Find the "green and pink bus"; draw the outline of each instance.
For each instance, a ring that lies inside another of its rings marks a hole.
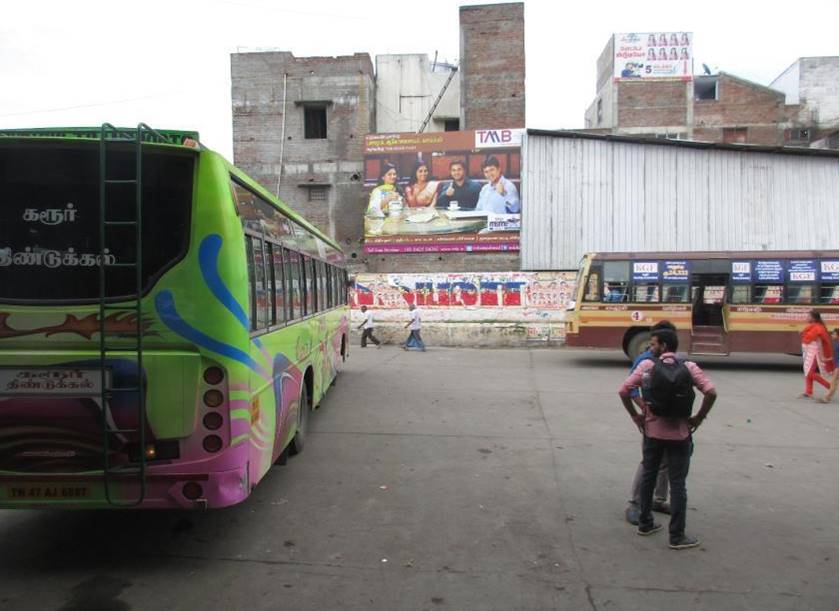
[[[319,405],[348,354],[347,278],[340,246],[221,156],[203,147],[192,132],[116,128],[108,126],[0,131],[0,508],[71,507],[207,508],[228,506],[245,500],[272,465],[303,449],[310,412]]]

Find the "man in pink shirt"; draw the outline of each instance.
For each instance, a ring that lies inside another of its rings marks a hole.
[[[639,524],[637,534],[650,535],[660,530],[662,526],[654,522],[652,514],[653,492],[660,463],[666,452],[669,468],[671,507],[671,518],[669,528],[669,546],[674,549],[683,549],[699,546],[699,540],[685,534],[687,500],[686,483],[693,446],[692,434],[704,420],[716,400],[717,395],[713,384],[695,363],[688,361],[682,363],[691,377],[692,384],[704,394],[700,410],[696,415],[680,417],[668,417],[655,414],[649,402],[649,396],[644,397],[642,392],[642,413],[637,412],[630,398],[632,389],[643,387],[643,382],[649,382],[658,359],[666,365],[679,367],[675,353],[678,348],[678,337],[674,331],[666,329],[652,331],[650,348],[656,360],[646,360],[639,364],[619,388],[619,395],[627,412],[643,435],[643,467]],[[647,387],[646,391],[655,390]]]

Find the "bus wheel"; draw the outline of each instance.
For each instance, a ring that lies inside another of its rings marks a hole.
[[[298,455],[303,449],[305,443],[305,439],[308,426],[309,414],[308,394],[305,381],[301,387],[300,400],[300,406],[298,416],[298,426],[295,435],[290,444],[290,455]]]
[[[634,361],[639,355],[647,349],[651,338],[650,332],[643,331],[635,334],[628,343],[626,353],[630,360]]]

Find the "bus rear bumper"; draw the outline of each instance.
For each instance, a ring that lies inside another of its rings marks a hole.
[[[145,495],[141,503],[136,503],[142,488],[136,479],[113,477],[110,484],[111,502],[106,498],[104,481],[101,474],[81,476],[71,474],[53,475],[5,474],[0,476],[0,509],[43,508],[88,509],[131,507],[142,509],[202,509],[226,507],[242,502],[249,494],[247,467],[242,466],[235,469],[208,473],[189,473],[147,474]]]

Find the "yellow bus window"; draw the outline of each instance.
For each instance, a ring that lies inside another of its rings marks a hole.
[[[736,285],[732,287],[731,296],[731,303],[736,304],[745,304],[750,303],[751,291],[750,285]]]
[[[783,299],[783,285],[756,285],[754,288],[754,303],[772,305],[781,303]]]
[[[665,284],[663,293],[664,295],[664,301],[668,303],[687,303],[689,300],[689,286],[685,284],[669,285]]]
[[[659,287],[657,283],[635,283],[633,297],[633,302],[638,302],[642,303],[647,302],[659,302]]]
[[[609,282],[605,282],[603,286],[603,301],[606,302],[618,303],[627,301],[628,283]]]
[[[787,290],[787,299],[788,303],[797,304],[809,304],[813,302],[814,287],[811,285],[805,285],[789,286]]]
[[[599,301],[598,287],[599,285],[599,274],[596,272],[592,272],[589,276],[584,299],[587,301]]]
[[[839,304],[839,284],[827,285],[829,284],[824,284],[821,286],[820,303],[825,304]]]

